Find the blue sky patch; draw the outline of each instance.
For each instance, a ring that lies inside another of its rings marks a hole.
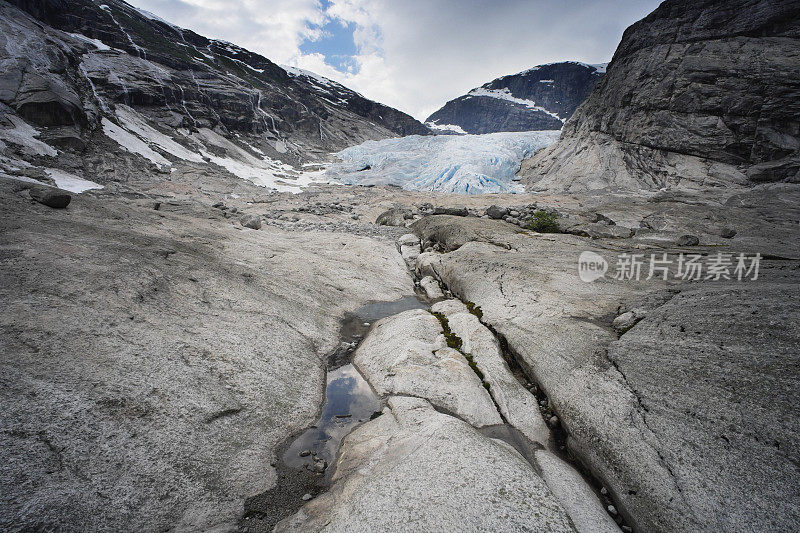
[[[358,66],[354,57],[358,51],[354,41],[353,34],[356,28],[356,23],[342,21],[338,19],[331,19],[318,28],[323,32],[322,37],[316,41],[306,40],[299,46],[300,51],[305,54],[318,53],[323,55],[325,63],[342,72],[357,73]],[[329,4],[328,0],[323,0],[321,3],[324,10]]]

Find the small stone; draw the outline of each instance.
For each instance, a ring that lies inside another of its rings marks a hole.
[[[647,316],[647,312],[643,309],[638,308],[627,312],[626,312],[616,317],[612,323],[613,328],[621,335],[631,329],[634,325]]]
[[[261,228],[261,220],[260,216],[252,214],[244,215],[239,219],[242,226],[252,229],[257,230]]]
[[[723,228],[721,231],[720,236],[727,239],[732,238],[737,234],[737,231],[731,228]]]
[[[680,237],[677,241],[677,246],[695,246],[699,245],[699,238],[696,236],[687,234]]]
[[[308,501],[314,497],[309,493],[307,493],[303,495],[302,498],[303,501]]]
[[[632,533],[632,528],[629,526],[621,526],[621,531],[624,533]]]
[[[304,450],[299,453],[300,458],[301,457],[306,457],[310,455],[311,455],[312,452],[309,450]]]
[[[419,238],[413,233],[409,233],[402,236],[397,240],[398,245],[403,246],[418,246],[420,242]]]
[[[557,416],[552,416],[549,420],[549,425],[552,427],[557,427],[559,423],[559,420]]]
[[[314,462],[311,468],[312,471],[318,473],[322,473],[326,470],[327,466],[328,466],[327,461],[321,460],[319,460]]]
[[[71,200],[71,195],[65,191],[50,187],[32,187],[29,191],[31,198],[37,202],[52,208],[60,209],[65,208],[68,206]]]
[[[607,508],[609,514],[613,516],[616,516],[617,514],[617,510],[614,505],[609,505]]]
[[[363,325],[364,327],[368,327],[372,324],[369,322],[364,322]]]
[[[608,495],[608,491],[606,487],[604,486],[602,486],[600,491],[601,495],[606,496]]]

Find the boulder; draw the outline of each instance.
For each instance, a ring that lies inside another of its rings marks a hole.
[[[61,209],[65,208],[71,203],[71,194],[63,190],[51,187],[46,187],[34,186],[29,189],[30,197],[37,202],[52,208]]]
[[[262,224],[260,215],[251,214],[247,214],[240,217],[240,222],[243,227],[245,227],[256,230],[260,229]]]
[[[679,246],[695,246],[699,245],[700,241],[698,237],[694,235],[686,234],[679,237],[676,243]]]
[[[466,207],[462,206],[456,207],[443,207],[439,206],[434,208],[433,214],[438,215],[450,215],[455,216],[466,217],[470,215],[469,211]]]
[[[420,281],[420,285],[425,292],[427,297],[431,300],[436,300],[444,297],[443,293],[437,280],[430,276],[425,276]]]
[[[485,212],[488,217],[492,219],[498,220],[502,220],[505,216],[509,214],[507,207],[502,207],[495,205],[493,205],[487,208]]]
[[[383,212],[377,217],[375,222],[377,225],[396,226],[406,226],[406,219],[405,215],[411,213],[410,210],[401,208],[393,208]]]
[[[623,334],[629,330],[638,322],[647,316],[647,312],[641,308],[637,308],[623,313],[614,319],[612,325],[619,334]]]

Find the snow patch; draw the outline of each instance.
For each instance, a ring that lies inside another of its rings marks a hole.
[[[191,151],[164,134],[147,124],[142,116],[130,107],[118,103],[116,111],[116,115],[121,125],[129,131],[135,134],[143,140],[158,147],[162,150],[180,159],[200,163],[204,162],[202,157],[197,153]]]
[[[299,192],[305,182],[294,168],[282,162],[265,157],[261,159],[254,156],[227,139],[207,128],[201,128],[196,135],[203,142],[224,149],[225,155],[219,156],[201,149],[201,154],[211,162],[225,169],[235,176],[252,182],[257,185],[276,189],[285,192]]]
[[[170,22],[146,10],[132,6],[140,15],[141,15],[148,19],[160,22],[169,26],[176,29],[180,30],[181,28]]]
[[[59,169],[51,168],[44,169],[48,175],[55,183],[58,188],[75,193],[81,193],[93,189],[101,189],[104,187],[97,183],[84,179],[72,174]]]
[[[304,77],[311,78],[319,84],[330,87],[340,85],[332,80],[331,80],[313,72],[298,68],[285,65],[280,65],[287,73],[289,75],[293,77]]]
[[[81,41],[93,45],[96,49],[105,51],[113,49],[98,39],[90,38],[82,34],[78,33],[68,33],[73,37]]]
[[[461,126],[453,124],[436,124],[437,120],[424,123],[427,127],[433,130],[454,132],[460,134],[468,134]]]
[[[333,182],[355,185],[395,185],[407,190],[417,190],[467,194],[521,192],[523,188],[513,181],[523,158],[557,141],[560,131],[505,132],[479,135],[410,136],[366,142],[360,145],[348,148],[336,154],[342,161],[325,170],[323,175]],[[363,170],[368,164],[371,169]]]
[[[104,133],[110,138],[116,142],[124,149],[129,152],[138,154],[154,163],[160,167],[168,167],[172,165],[168,160],[153,150],[143,141],[138,137],[121,127],[115,124],[105,117],[103,117],[101,122]]]
[[[22,152],[28,155],[36,155],[56,157],[58,153],[56,149],[36,138],[40,135],[40,131],[30,125],[21,118],[14,115],[9,114],[4,117],[0,117],[5,119],[5,128],[0,129],[0,149],[5,147],[4,141],[18,145],[22,147]]]
[[[593,64],[587,64],[582,62],[576,61],[562,61],[560,62],[553,62],[535,66],[529,69],[520,72],[516,74],[517,76],[524,75],[534,72],[541,69],[543,67],[559,64],[565,63],[579,65],[592,69],[596,71],[601,74],[603,74],[606,72],[606,68],[609,63]]]
[[[508,88],[498,89],[487,89],[483,87],[479,87],[469,92],[468,95],[473,96],[482,96],[500,99],[523,105],[531,109],[542,112],[562,122],[566,122],[559,115],[537,105],[534,101],[520,98],[513,96]]]

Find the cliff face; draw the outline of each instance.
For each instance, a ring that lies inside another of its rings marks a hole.
[[[627,29],[604,78],[564,127],[560,142],[524,163],[521,175],[529,188],[574,191],[610,188],[633,190],[673,187],[700,189],[800,179],[800,3],[783,0],[734,0],[723,2],[708,0],[668,0],[645,18]]]
[[[202,158],[190,135],[208,130],[232,142],[255,157],[265,156],[291,165],[317,160],[330,152],[368,140],[413,133],[426,134],[428,129],[409,115],[367,99],[344,86],[311,73],[282,68],[266,58],[227,42],[209,39],[176,26],[118,0],[94,3],[88,0],[17,0],[0,4],[0,138],[11,139],[19,128],[36,127],[38,139],[51,146],[38,151],[66,150],[76,157],[51,161],[48,166],[58,166],[69,159],[71,171],[95,174],[96,168],[85,161],[95,155],[108,160],[106,151],[93,152],[103,132],[126,130],[117,136],[136,135],[158,153],[151,160],[170,155],[153,143],[155,133],[146,138],[120,116],[131,116],[198,154],[188,159]],[[16,158],[31,148],[12,141],[0,146],[7,157]],[[205,141],[203,151],[214,152]],[[217,149],[226,142],[216,138]]]
[[[559,130],[603,75],[605,65],[591,65],[575,62],[562,62],[538,66],[523,72],[498,78],[460,97],[448,102],[425,121],[434,129],[460,129],[468,133],[479,134],[506,131]]]

